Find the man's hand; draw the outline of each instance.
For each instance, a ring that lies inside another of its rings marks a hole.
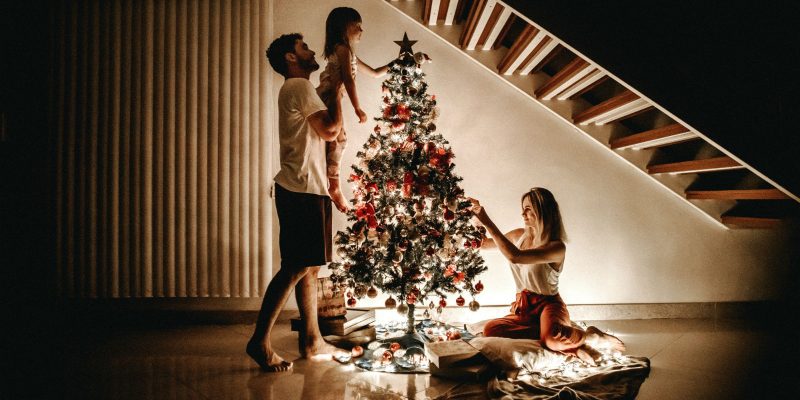
[[[365,112],[361,109],[359,108],[355,110],[356,114],[357,115],[359,119],[359,123],[365,123],[367,120],[367,116]]]

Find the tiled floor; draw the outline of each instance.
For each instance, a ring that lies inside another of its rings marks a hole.
[[[366,372],[330,361],[316,362],[300,359],[296,347],[296,333],[290,332],[287,321],[278,325],[274,344],[284,357],[295,361],[293,372],[270,374],[261,372],[243,352],[253,325],[190,326],[155,329],[118,329],[116,333],[98,335],[86,334],[66,341],[67,348],[59,360],[53,360],[52,366],[58,365],[60,378],[42,385],[57,384],[49,397],[127,399],[377,399],[407,398],[412,399],[443,398],[460,383],[426,375],[401,375]],[[764,333],[759,326],[735,321],[717,321],[693,319],[663,320],[626,320],[589,322],[619,335],[629,345],[627,354],[650,357],[652,369],[650,376],[641,387],[638,399],[732,399],[768,397],[784,379],[795,374],[790,370],[783,374],[772,361],[782,359],[776,349],[762,340]],[[463,393],[471,387],[462,384],[456,391]],[[472,383],[479,394],[482,387]]]

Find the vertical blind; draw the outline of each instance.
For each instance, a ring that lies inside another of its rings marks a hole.
[[[252,0],[78,0],[60,3],[54,11],[54,124],[58,140],[57,201],[58,280],[63,297],[259,297],[271,275],[271,240],[272,213],[269,189],[272,145],[269,112],[271,108],[271,73],[263,54],[272,35],[269,17],[271,2]]]

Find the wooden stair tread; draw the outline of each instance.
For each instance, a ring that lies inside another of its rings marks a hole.
[[[733,228],[760,229],[764,229],[773,228],[779,226],[783,221],[782,219],[774,217],[743,216],[730,215],[724,215],[720,217],[722,223]]]
[[[576,82],[587,75],[595,69],[586,61],[579,57],[575,57],[572,61],[554,75],[545,83],[539,88],[535,90],[534,95],[538,98],[545,100],[549,100],[556,95],[562,92]]]
[[[685,193],[687,199],[700,200],[700,199],[723,200],[785,200],[790,198],[786,194],[775,188],[767,189],[745,189],[723,190],[687,190]]]
[[[678,162],[652,165],[648,166],[647,170],[649,174],[668,173],[694,173],[744,168],[744,166],[727,156],[713,158]]]
[[[628,148],[641,149],[673,144],[697,138],[698,136],[685,127],[677,123],[638,133],[617,139],[610,143],[611,149],[624,149]]]
[[[602,124],[615,121],[642,111],[651,107],[651,105],[630,90],[625,91],[611,98],[574,115],[573,116],[573,123],[583,125],[594,123]]]

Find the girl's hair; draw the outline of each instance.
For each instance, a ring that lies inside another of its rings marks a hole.
[[[528,197],[537,216],[541,220],[543,227],[542,238],[548,241],[559,240],[565,242],[567,238],[558,204],[553,195],[550,191],[544,188],[534,187],[529,191],[522,195],[521,202]]]
[[[354,23],[358,23],[362,21],[360,14],[354,9],[349,7],[336,7],[329,14],[326,21],[326,35],[324,49],[324,57],[326,58],[335,53],[335,45],[340,44],[350,47],[349,41],[346,35],[346,31],[349,24]]]

